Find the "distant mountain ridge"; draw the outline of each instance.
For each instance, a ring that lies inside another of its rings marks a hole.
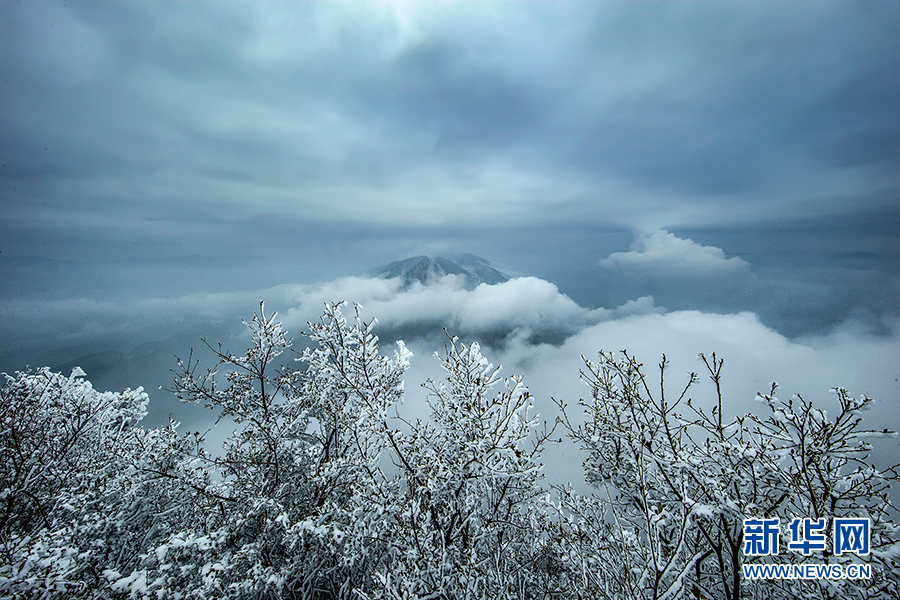
[[[372,272],[373,276],[388,279],[400,278],[405,288],[416,282],[426,285],[447,275],[458,275],[465,279],[467,287],[474,287],[483,283],[491,285],[507,282],[510,278],[493,267],[490,262],[480,257],[470,254],[457,255],[454,260],[439,256],[434,258],[422,255],[392,262]]]

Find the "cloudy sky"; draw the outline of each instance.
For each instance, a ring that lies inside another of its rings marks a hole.
[[[204,335],[240,346],[241,324],[264,298],[297,335],[326,301],[360,301],[367,317],[378,317],[384,340],[405,337],[416,354],[410,378],[431,376],[441,327],[483,342],[490,359],[524,375],[539,397],[578,398],[578,355],[629,348],[651,366],[666,351],[678,373],[699,369],[696,353],[716,351],[726,359],[733,413],[754,408],[752,399],[770,380],[827,404],[827,389],[838,384],[880,399],[879,417],[900,428],[900,366],[900,2],[412,2],[65,2],[9,0],[0,7],[0,370],[81,364],[98,387],[150,388],[152,425],[172,412],[188,421],[201,419],[155,388],[167,379],[173,353],[183,354]],[[408,289],[364,274],[396,258],[458,252],[481,255],[514,279],[470,291],[453,278]]]

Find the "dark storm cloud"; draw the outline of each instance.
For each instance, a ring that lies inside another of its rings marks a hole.
[[[80,222],[97,242],[111,234],[110,221],[155,235],[154,222],[177,220],[187,202],[200,201],[186,212],[212,224],[222,214],[269,214],[318,220],[384,225],[585,222],[654,227],[763,220],[781,212],[853,213],[860,197],[897,192],[898,107],[896,5],[830,5],[786,8],[769,4],[567,4],[245,3],[197,4],[36,2],[10,5],[0,20],[4,112],[0,117],[3,214],[58,231],[60,222]],[[219,232],[212,226],[194,234],[213,241]],[[52,246],[55,233],[34,242]]]
[[[677,5],[644,11],[680,25],[658,32],[659,41],[639,33],[646,29],[629,14],[623,20],[630,23],[646,53],[654,53],[660,64],[673,64],[670,74],[660,74],[658,86],[650,86],[618,102],[581,137],[571,157],[597,169],[607,169],[658,187],[670,186],[699,195],[764,191],[774,178],[781,177],[784,164],[815,172],[803,159],[821,160],[853,150],[844,148],[848,142],[870,154],[854,166],[890,162],[893,158],[891,142],[900,126],[900,90],[896,73],[900,71],[900,37],[892,25],[897,15],[871,13],[896,11],[896,5],[840,5],[792,7],[777,11],[732,5]],[[597,38],[611,30],[600,25]],[[629,56],[633,50],[626,41],[624,51]],[[615,40],[628,39],[629,34],[618,34]],[[869,147],[863,140],[881,142]]]
[[[867,57],[869,61],[860,56],[856,65],[857,71],[839,83],[831,93],[812,105],[799,125],[809,132],[805,137],[809,152],[830,166],[845,167],[873,166],[889,170],[896,183],[897,167],[900,162],[900,78],[900,35],[895,27],[892,43],[880,48],[884,55]]]
[[[397,57],[390,69],[388,81],[397,81],[396,85],[381,91],[389,93],[398,118],[411,121],[413,125],[436,129],[439,133],[437,147],[447,146],[451,149],[461,146],[491,148],[535,140],[541,133],[542,120],[551,108],[547,98],[542,98],[539,89],[523,82],[513,82],[500,68],[481,65],[473,61],[458,44],[442,43],[426,43],[409,49]]]

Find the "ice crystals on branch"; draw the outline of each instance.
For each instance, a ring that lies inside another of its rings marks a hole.
[[[753,592],[741,578],[741,563],[771,560],[778,551],[777,533],[771,548],[761,551],[744,536],[746,523],[790,523],[800,515],[822,527],[827,519],[865,519],[872,524],[872,580],[839,586],[841,598],[893,598],[900,592],[900,574],[892,559],[900,548],[897,526],[891,520],[890,485],[900,479],[896,467],[880,470],[867,461],[870,447],[863,439],[881,433],[863,430],[861,414],[873,401],[867,397],[853,398],[845,389],[835,389],[840,409],[834,418],[797,395],[786,402],[775,397],[776,385],[760,397],[771,413],[765,418],[750,414],[724,420],[721,376],[724,363],[716,354],[699,356],[717,393],[715,405],[707,411],[688,395],[699,379],[693,372],[674,396],[667,387],[665,354],[659,365],[659,385],[650,385],[641,364],[629,354],[600,353],[597,362],[586,359],[582,378],[591,391],[590,400],[579,402],[586,416],[582,423],[570,418],[561,402],[566,428],[587,453],[586,475],[604,494],[592,504],[569,492],[561,494],[560,510],[585,537],[563,540],[584,566],[582,572],[591,585],[613,597],[664,598],[699,597],[742,598]],[[808,598],[833,596],[835,581],[782,581],[765,589],[771,598]],[[800,559],[822,559],[814,547]],[[853,558],[832,556],[830,562],[849,563]]]
[[[741,563],[777,560],[773,554],[745,556],[744,524],[758,518],[784,524],[803,517],[817,525],[803,535],[810,544],[825,521],[870,524],[862,551],[859,534],[843,535],[830,562],[840,566],[866,557],[874,577],[864,581],[784,581],[765,589],[771,598],[892,598],[900,596],[900,533],[890,518],[889,486],[900,477],[869,462],[869,437],[890,434],[862,429],[862,414],[873,402],[836,388],[839,407],[834,417],[798,396],[782,402],[772,389],[760,396],[768,416],[744,415],[726,421],[721,379],[724,362],[714,354],[700,357],[717,395],[708,410],[689,395],[700,378],[692,372],[672,394],[662,356],[657,387],[634,356],[601,352],[596,361],[585,359],[582,377],[591,395],[580,403],[584,418],[570,417],[561,401],[561,424],[586,453],[585,474],[600,494],[585,495],[543,484],[541,456],[559,422],[540,422],[522,376],[502,377],[477,345],[448,334],[443,353],[437,353],[445,377],[424,384],[431,411],[430,420],[402,421],[393,409],[403,398],[411,354],[401,341],[391,355],[381,354],[373,320],[364,321],[359,305],[327,304],[319,321],[308,323],[309,345],[291,358],[292,340],[262,303],[248,323],[250,347],[240,355],[207,343],[216,363],[203,371],[193,354],[179,362],[172,391],[184,401],[204,404],[236,426],[221,455],[207,452],[201,434],[179,435],[176,423],[149,430],[140,427],[148,399],[140,388],[116,393],[94,391],[79,369],[66,376],[45,369],[5,377],[0,416],[0,596],[46,598],[183,598],[526,599],[606,597],[619,599],[746,598],[757,592],[741,579]],[[811,544],[800,560],[815,560],[821,549]]]

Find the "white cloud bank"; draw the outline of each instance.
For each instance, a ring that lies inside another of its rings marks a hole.
[[[612,254],[600,262],[601,266],[613,269],[637,269],[662,274],[682,275],[687,274],[712,275],[749,270],[749,263],[738,257],[726,258],[722,249],[712,246],[704,246],[688,238],[682,239],[664,230],[647,232],[637,232],[629,252],[618,252]]]
[[[641,314],[606,321],[585,327],[559,346],[530,344],[518,338],[504,348],[485,352],[490,360],[504,365],[503,374],[523,374],[543,419],[552,422],[558,411],[550,397],[567,402],[570,417],[580,418],[577,401],[590,393],[578,379],[583,356],[593,360],[600,349],[617,352],[625,349],[643,363],[650,389],[658,393],[660,356],[665,353],[670,361],[665,380],[668,398],[676,398],[688,379],[687,372],[698,372],[701,380],[691,388],[694,401],[701,406],[713,407],[715,390],[697,353],[715,353],[726,361],[723,373],[724,413],[727,417],[751,412],[766,417],[766,406],[756,401],[756,392],[766,392],[772,380],[779,384],[778,396],[786,400],[797,393],[834,415],[838,405],[829,389],[840,386],[849,390],[853,396],[868,395],[876,400],[874,407],[864,416],[863,428],[900,430],[897,406],[900,398],[896,357],[900,355],[900,323],[896,323],[890,336],[872,335],[850,325],[828,335],[792,341],[763,325],[753,313],[713,314],[691,311],[680,311],[661,314]],[[569,442],[551,447],[545,457],[547,479],[554,483],[571,482],[585,491],[582,469],[583,454]],[[900,441],[896,439],[875,439],[873,459],[883,467],[900,462]]]
[[[851,323],[826,335],[791,340],[763,324],[754,312],[719,314],[690,310],[668,312],[654,305],[652,297],[644,297],[614,309],[587,309],[577,304],[550,282],[530,277],[513,279],[503,284],[466,290],[462,280],[451,275],[427,286],[416,284],[404,290],[397,280],[347,278],[312,286],[291,286],[285,299],[291,307],[281,315],[288,330],[297,333],[321,313],[322,303],[341,300],[358,301],[363,307],[363,318],[380,320],[376,332],[411,326],[416,332],[445,327],[451,335],[460,335],[464,342],[480,341],[489,360],[504,365],[504,375],[523,374],[542,415],[551,422],[557,413],[551,396],[573,405],[587,392],[578,379],[582,355],[593,358],[599,350],[627,350],[644,363],[650,386],[658,385],[658,362],[664,352],[670,361],[666,381],[670,395],[686,383],[688,371],[698,372],[702,379],[693,389],[694,401],[711,406],[715,394],[697,354],[714,352],[726,361],[723,384],[726,414],[762,413],[765,407],[755,401],[757,392],[768,391],[771,381],[779,382],[782,398],[798,393],[831,411],[837,406],[829,389],[839,386],[877,399],[874,410],[864,418],[874,428],[900,429],[896,408],[900,394],[895,357],[900,355],[900,323],[895,324],[890,335],[876,335]],[[685,255],[684,264],[705,265],[707,273],[748,267],[743,260],[725,258],[718,248],[707,247],[661,232],[634,254],[647,254],[648,265],[678,260],[678,251]],[[407,398],[402,411],[407,417],[428,417],[425,393],[418,386],[427,378],[442,378],[438,362],[433,357],[435,338],[427,334],[419,339],[406,339],[415,356],[407,380]],[[562,445],[548,454],[553,481],[580,480],[582,456],[571,446]],[[876,457],[881,463],[900,461],[900,443],[887,439],[878,441]],[[537,343],[531,333],[559,332],[556,343]]]
[[[483,333],[546,332],[571,335],[586,326],[627,315],[660,312],[649,296],[630,301],[615,309],[588,309],[581,307],[550,282],[534,277],[515,278],[498,285],[481,284],[473,290],[465,289],[465,281],[460,277],[449,275],[427,285],[417,283],[403,290],[399,280],[352,277],[314,286],[296,286],[290,289],[288,303],[292,300],[296,303],[284,313],[284,325],[293,328],[302,327],[307,320],[315,319],[321,312],[323,303],[345,300],[362,304],[366,316],[377,318],[383,327],[407,327],[420,325],[439,324],[450,331],[471,334]]]
[[[755,313],[717,314],[690,310],[665,312],[648,295],[613,309],[582,307],[548,281],[532,277],[517,278],[498,285],[483,285],[467,290],[462,279],[450,275],[428,285],[415,284],[404,289],[399,281],[355,276],[313,285],[282,285],[267,290],[166,299],[150,299],[124,304],[73,299],[50,302],[5,301],[0,306],[10,318],[4,330],[15,340],[30,340],[45,348],[73,346],[90,339],[98,351],[110,348],[113,339],[128,338],[131,345],[175,335],[180,327],[207,334],[213,343],[220,340],[235,351],[243,347],[248,333],[239,325],[239,317],[248,318],[263,298],[268,312],[276,311],[298,347],[305,345],[306,321],[319,319],[324,302],[360,302],[364,319],[378,318],[377,334],[402,332],[415,355],[407,379],[404,414],[413,418],[429,416],[420,382],[443,376],[432,353],[441,348],[435,337],[443,327],[466,342],[480,341],[489,360],[504,365],[504,375],[523,374],[543,417],[552,421],[556,414],[551,396],[573,405],[588,391],[578,382],[582,355],[593,358],[599,350],[627,350],[645,364],[650,386],[659,381],[656,365],[664,352],[672,362],[667,379],[673,393],[683,385],[689,370],[702,375],[693,398],[699,402],[712,402],[713,392],[696,354],[715,352],[726,361],[724,375],[725,409],[729,416],[765,408],[754,401],[757,392],[767,390],[770,380],[780,382],[783,398],[797,393],[830,409],[836,405],[827,390],[838,385],[878,400],[865,422],[877,429],[900,429],[897,407],[900,394],[896,357],[900,355],[900,323],[894,323],[888,335],[876,335],[850,323],[829,334],[793,340],[762,324]],[[625,256],[651,265],[680,260],[672,249],[682,249],[683,263],[706,265],[708,270],[745,268],[742,262],[731,262],[720,251],[660,232]],[[551,481],[580,481],[582,455],[569,445],[553,448],[546,460]],[[898,440],[878,440],[876,458],[883,464],[900,460]],[[164,377],[169,377],[171,353],[186,354],[188,345],[167,350]],[[143,385],[148,382],[136,379],[128,385]],[[77,357],[59,357],[60,363]],[[231,330],[241,338],[228,337]]]

